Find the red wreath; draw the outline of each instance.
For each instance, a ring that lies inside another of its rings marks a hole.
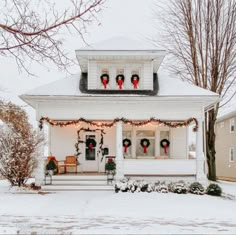
[[[86,148],[87,146],[90,151],[95,147],[96,147],[96,141],[94,139],[88,138],[86,141]]]
[[[137,88],[139,81],[139,75],[137,74],[133,74],[131,77],[131,81],[134,87],[134,89],[138,89]]]

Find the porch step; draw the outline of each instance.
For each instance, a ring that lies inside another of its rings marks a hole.
[[[108,185],[107,180],[107,176],[105,175],[96,175],[92,174],[94,175],[56,175],[52,176],[52,184],[50,185],[43,185],[41,190],[44,191],[50,192],[57,191],[114,191],[114,187],[113,185],[109,183]]]
[[[59,191],[114,191],[114,186],[110,185],[44,185],[41,190],[44,191],[48,192]]]

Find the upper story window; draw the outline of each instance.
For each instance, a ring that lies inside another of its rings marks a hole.
[[[235,129],[235,121],[233,117],[231,120],[230,118],[230,133],[234,133]]]
[[[230,147],[229,152],[229,162],[234,162],[234,147]]]

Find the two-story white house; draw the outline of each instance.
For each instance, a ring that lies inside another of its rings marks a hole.
[[[218,95],[214,93],[180,81],[176,79],[158,75],[158,70],[165,56],[165,51],[145,47],[139,42],[119,38],[110,40],[77,50],[76,54],[81,70],[79,74],[37,88],[21,95],[22,99],[36,110],[37,120],[43,128],[48,125],[48,135],[49,155],[53,155],[59,160],[63,160],[68,155],[77,155],[79,164],[77,172],[105,172],[104,165],[107,157],[114,157],[117,165],[116,178],[119,179],[125,176],[136,177],[148,176],[163,177],[185,177],[200,180],[206,178],[205,165],[203,129],[204,125],[204,110],[218,102]],[[190,125],[196,130],[196,158],[189,158],[188,140],[189,136],[188,128]],[[42,182],[44,175],[44,169],[41,163],[36,178],[38,183]]]

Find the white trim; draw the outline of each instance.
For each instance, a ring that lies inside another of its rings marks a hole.
[[[234,162],[235,160],[234,161],[235,155],[234,147],[230,147],[229,150],[229,162]],[[231,160],[231,150],[233,150],[233,160]]]

